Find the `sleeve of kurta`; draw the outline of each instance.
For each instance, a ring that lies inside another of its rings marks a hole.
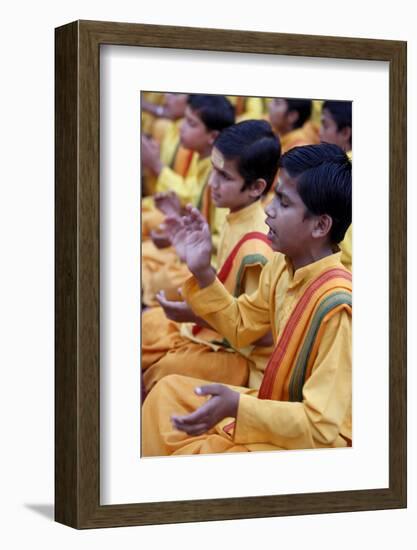
[[[351,374],[351,318],[346,311],[341,311],[331,317],[327,324],[310,377],[304,385],[302,402],[291,402],[264,400],[245,395],[240,396],[237,416],[234,433],[234,441],[239,444],[262,443],[270,443],[285,449],[302,449],[320,447],[331,447],[338,437],[351,406],[352,379]]]
[[[197,196],[198,185],[197,176],[190,176],[185,178],[177,173],[166,165],[161,171],[157,179],[156,186],[156,191],[158,192],[175,191],[183,205],[195,201],[195,197]]]
[[[269,292],[271,284],[271,273],[267,263],[261,274],[258,289],[251,295],[243,294],[237,299],[230,295],[221,282],[216,277],[215,282],[201,290],[194,276],[187,280],[182,290],[185,299],[195,313],[206,321],[229,341],[236,348],[246,347],[267,333],[271,326],[269,299]]]

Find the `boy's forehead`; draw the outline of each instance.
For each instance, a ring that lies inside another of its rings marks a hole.
[[[286,194],[288,196],[295,197],[300,196],[297,189],[297,185],[296,178],[292,178],[284,168],[280,168],[278,176],[278,181],[276,187],[276,191],[282,193]]]
[[[223,169],[225,164],[225,160],[221,152],[215,147],[212,150],[211,156],[211,160],[214,167],[220,170],[222,170]]]

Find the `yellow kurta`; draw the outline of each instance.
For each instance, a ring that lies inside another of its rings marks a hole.
[[[174,373],[225,383],[245,385],[249,382],[251,387],[259,388],[268,358],[272,348],[251,347],[243,350],[238,354],[233,350],[220,344],[212,344],[208,334],[203,331],[201,335],[193,335],[192,329],[193,325],[188,323],[180,324],[168,320],[161,308],[154,308],[145,312],[142,317],[142,368],[144,372],[144,382],[147,392],[164,376]],[[218,254],[218,266],[223,265],[230,253],[243,236],[254,231],[266,234],[265,214],[258,200],[251,205],[237,212],[228,214],[220,239]],[[257,289],[262,266],[260,261],[246,268],[243,278],[243,292],[250,293]],[[272,249],[267,257],[263,257],[263,264],[272,256]],[[253,241],[253,254],[257,253],[257,243]]]
[[[351,439],[351,317],[344,309],[331,317],[326,324],[311,374],[303,386],[303,402],[275,401],[257,398],[255,393],[244,388],[237,389],[241,393],[234,431],[229,435],[223,428],[231,419],[227,419],[202,436],[191,437],[170,427],[169,415],[178,413],[187,414],[203,403],[191,390],[196,383],[184,377],[168,377],[161,382],[155,395],[150,395],[143,411],[143,451],[145,455],[186,454],[205,452],[216,452],[314,448],[323,447],[345,447]],[[281,254],[276,254],[262,272],[258,290],[250,296],[242,295],[236,300],[226,292],[218,280],[201,290],[193,277],[182,288],[187,301],[196,313],[205,319],[237,347],[245,346],[262,336],[271,328],[275,343],[280,336],[293,308],[310,282],[326,269],[342,267],[339,252],[293,272]],[[164,409],[158,414],[158,402],[163,396],[171,410]]]
[[[342,242],[338,244],[342,252],[342,256],[341,259],[344,266],[352,272],[352,225],[350,225],[348,229]]]
[[[174,173],[178,174],[182,179],[189,175],[194,177],[193,170],[199,169],[196,163],[198,154],[184,148],[180,143],[180,127],[183,120],[179,120],[175,122],[171,121],[166,131],[160,147],[160,158],[162,163],[170,170]],[[163,221],[163,216],[160,211],[156,209],[152,196],[146,196],[142,201],[142,235],[145,236],[149,235],[150,230],[158,226]],[[157,192],[165,190],[157,186],[160,179],[146,171],[143,175],[143,180],[144,190],[147,195],[151,195]]]
[[[147,207],[142,209],[142,277],[143,303],[149,306],[157,305],[155,295],[159,290],[163,290],[173,296],[190,274],[185,264],[181,263],[172,247],[159,250],[147,236],[150,230],[163,222],[164,216],[159,210]],[[163,173],[170,177],[173,184],[173,190],[177,192],[183,186],[188,189],[187,193],[183,194],[183,198],[192,192],[192,203],[197,205],[207,184],[211,168],[211,159],[208,157],[200,160],[194,155],[187,174],[184,178],[167,167],[163,169],[158,179],[159,182]],[[216,209],[220,212],[208,211],[209,217],[208,221],[213,237],[213,245],[217,245],[219,235],[227,209]],[[158,189],[162,191],[160,186]]]
[[[308,119],[301,128],[298,128],[280,137],[281,145],[281,150],[282,154],[286,153],[291,149],[297,146],[301,146],[315,144],[319,144],[319,137],[318,128]]]
[[[236,122],[241,122],[245,120],[256,119],[260,119],[264,118],[266,110],[266,102],[264,98],[256,97],[234,96],[227,96],[229,100],[233,105],[235,109]]]

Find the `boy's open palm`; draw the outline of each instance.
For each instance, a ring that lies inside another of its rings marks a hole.
[[[196,275],[210,267],[212,250],[211,233],[208,225],[204,218],[196,208],[187,207],[186,215],[181,218],[168,216],[165,221],[166,229],[170,236],[171,242],[176,249],[178,255],[182,261],[186,262],[188,267],[192,273]]]
[[[239,398],[239,393],[230,389],[227,386],[219,384],[212,384],[204,386],[198,387],[194,391],[200,396],[211,395],[210,399],[198,409],[189,415],[183,416],[172,415],[171,420],[175,428],[185,432],[189,435],[194,436],[205,433],[219,422],[225,418],[232,417],[236,417],[238,408]]]

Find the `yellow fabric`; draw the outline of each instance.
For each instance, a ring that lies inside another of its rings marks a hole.
[[[343,242],[339,243],[339,247],[342,252],[341,260],[344,266],[352,272],[352,226],[351,224],[346,232]]]
[[[142,287],[142,302],[148,306],[158,306],[155,296],[158,291],[163,290],[169,300],[179,300],[178,290],[190,275],[190,273],[186,265],[179,260],[173,247],[158,249],[150,239],[142,241],[142,262],[141,271],[142,277],[141,281]]]
[[[182,119],[175,121],[169,121],[163,118],[158,124],[158,135],[154,134],[153,138],[160,142],[160,158],[161,162],[183,177],[187,174],[189,167],[188,162],[186,165],[187,170],[184,170],[186,163],[177,163],[177,157],[191,152],[180,145],[180,127],[182,123]],[[144,170],[143,179],[144,190],[146,195],[151,195],[159,191],[157,188],[157,178],[152,174]],[[154,208],[153,199],[149,196],[142,200],[142,207],[148,210]],[[163,132],[163,138],[161,139],[161,132]]]
[[[146,306],[158,306],[155,296],[159,290],[164,290],[168,298],[174,300],[181,299],[177,291],[191,274],[185,264],[180,261],[175,252],[174,248],[158,249],[148,237],[150,230],[154,229],[163,222],[164,216],[158,209],[142,210],[142,289],[143,293],[142,300]],[[228,212],[227,208],[217,208],[210,202],[206,208],[206,201],[204,200],[202,206],[207,214],[212,238],[213,249],[212,262],[213,267],[217,268],[217,253],[220,236]],[[209,196],[209,187],[205,184]]]
[[[217,426],[214,433],[205,434],[202,438],[204,445],[197,445],[197,452],[219,452],[218,437],[226,441],[225,448],[243,447],[248,450],[292,449],[326,447],[344,447],[351,438],[351,317],[343,310],[332,317],[325,327],[311,375],[304,385],[302,402],[293,402],[262,400],[247,393],[241,395],[234,432],[231,436]],[[308,284],[324,270],[342,267],[339,252],[293,272],[281,254],[276,254],[262,272],[258,290],[250,296],[242,295],[236,300],[228,294],[217,280],[207,288],[200,290],[194,278],[189,279],[183,289],[185,297],[197,314],[203,317],[237,347],[246,346],[263,335],[271,326],[276,343],[293,308]],[[166,441],[173,437],[177,442],[175,452],[189,454],[189,445],[182,447],[180,441],[188,441],[189,437],[172,429],[158,435],[164,440],[157,449],[157,442],[149,452],[156,454],[166,454]],[[172,409],[164,414],[175,414],[180,391],[172,402],[167,385],[179,382],[170,379],[159,388]],[[156,430],[144,409],[144,450],[148,452],[148,436]],[[147,406],[154,411],[156,397],[151,394]],[[187,408],[189,396],[181,394],[182,404]]]
[[[214,428],[207,434],[195,437],[188,436],[184,433],[173,429],[170,420],[172,414],[186,415],[196,409],[203,404],[206,398],[199,397],[194,392],[194,388],[207,383],[207,381],[178,375],[168,375],[159,382],[145,399],[142,410],[142,456],[161,456],[175,454],[189,455],[193,454],[231,452],[245,452],[249,450],[245,446],[234,443],[231,437],[224,433],[219,425]],[[251,391],[243,388],[240,390]]]
[[[301,146],[313,144],[319,144],[319,139],[318,128],[309,120],[300,128],[298,128],[280,137],[281,145],[281,150],[282,154],[286,153],[291,149],[297,146]]]
[[[205,328],[197,335],[193,334],[193,323],[178,324],[168,320],[161,308],[153,308],[142,315],[142,364],[144,385],[148,392],[162,377],[173,373],[186,375],[218,382],[242,385],[250,384],[259,387],[268,358],[272,348],[257,348],[252,346],[248,349],[240,350],[240,354],[220,344],[223,337]],[[266,234],[265,215],[259,201],[239,211],[228,214],[220,241],[219,254],[219,265],[222,265],[240,239],[250,231],[256,231]],[[251,292],[256,290],[261,270],[261,266],[259,262],[246,268],[243,279],[243,292]],[[249,241],[254,253],[261,250],[267,260],[273,253],[266,244]],[[231,277],[225,282],[226,288],[233,291],[235,280]]]
[[[240,122],[244,120],[255,119],[260,119],[264,118],[265,114],[266,103],[264,98],[256,97],[234,96],[226,96],[235,108],[235,112],[236,122]]]
[[[152,135],[153,125],[156,119],[152,114],[144,111],[141,111],[141,132],[144,134]],[[159,92],[143,92],[142,97],[147,101],[153,103],[157,105],[161,105],[164,100],[164,94]]]
[[[182,204],[191,203],[195,205],[208,178],[211,168],[211,157],[200,159],[198,153],[194,153],[187,174],[183,177],[167,166],[162,169],[157,179],[156,186],[156,192],[163,192],[171,190],[176,192],[179,197]]]
[[[350,225],[346,233],[343,241],[339,245],[342,252],[342,262],[346,268],[352,271],[352,225]],[[345,153],[352,162],[352,150]]]
[[[311,120],[315,127],[320,128],[321,122],[322,109],[323,107],[324,101],[322,100],[312,100],[312,109]]]

